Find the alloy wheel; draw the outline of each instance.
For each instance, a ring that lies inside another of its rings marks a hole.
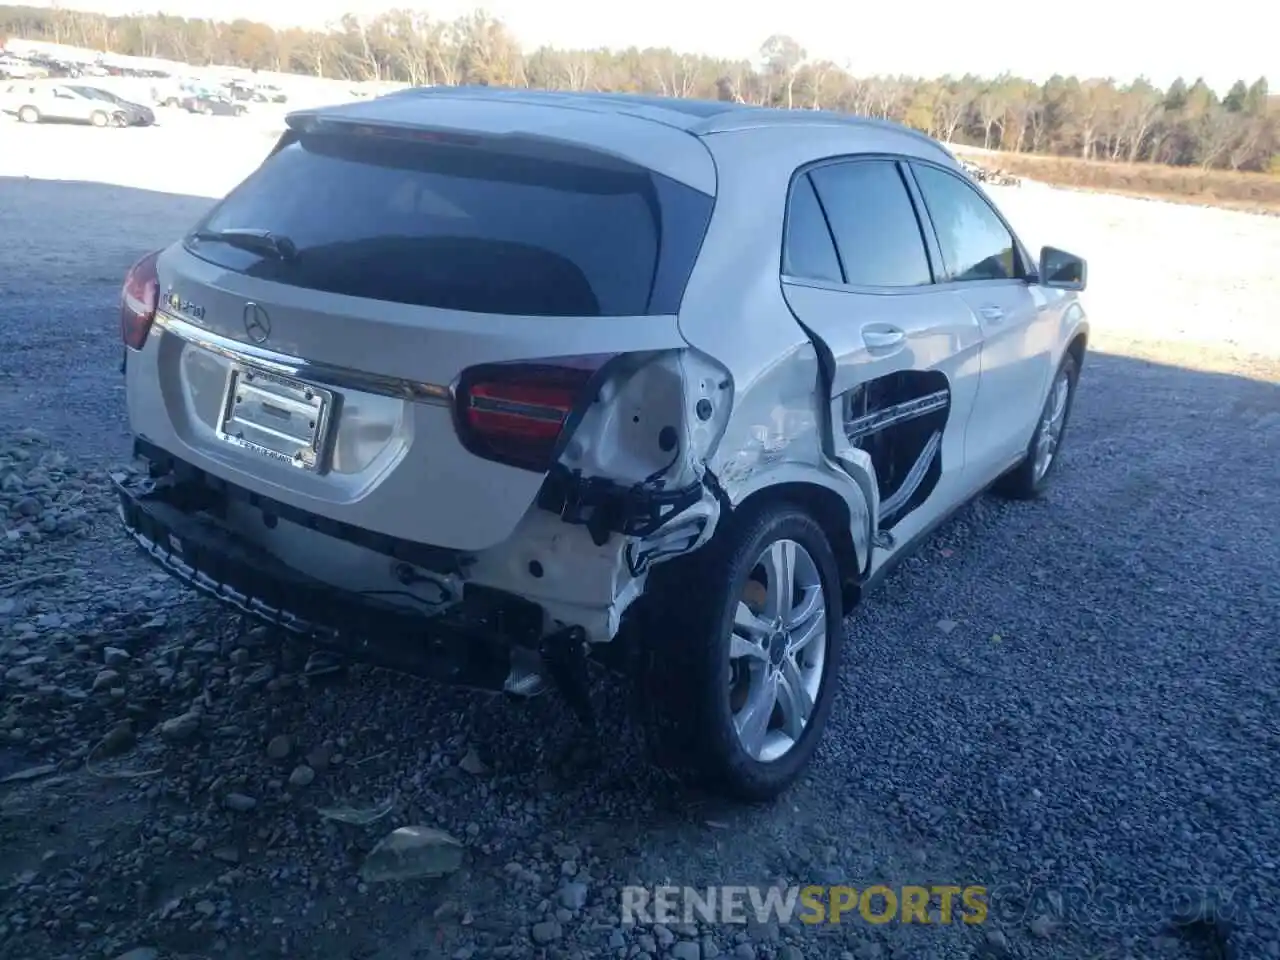
[[[736,734],[745,752],[759,762],[773,762],[788,753],[801,738],[817,702],[827,650],[827,604],[817,564],[803,545],[785,538],[771,543],[758,558],[737,605],[729,645],[730,666],[730,705]]]
[[[1065,424],[1067,406],[1070,392],[1070,381],[1067,370],[1063,369],[1057,375],[1051,389],[1037,433],[1034,457],[1034,478],[1037,483],[1044,477],[1053,461],[1060,442]]]

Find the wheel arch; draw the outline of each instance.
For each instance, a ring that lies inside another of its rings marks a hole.
[[[1058,358],[1055,366],[1060,365],[1064,357],[1070,354],[1076,362],[1077,371],[1081,369],[1087,350],[1090,328],[1088,319],[1082,306],[1078,300],[1073,300],[1067,307],[1063,315],[1061,327],[1059,332],[1062,339],[1058,342],[1066,344],[1065,348]]]
[[[866,546],[860,548],[853,535],[855,511],[860,508],[864,517],[866,512],[860,492],[852,494],[835,489],[834,484],[812,478],[790,477],[777,482],[761,484],[741,499],[734,507],[735,514],[756,510],[768,505],[791,505],[807,513],[822,527],[835,556],[842,586],[842,608],[847,612],[858,600],[857,582],[862,569]]]
[[[1072,356],[1076,364],[1077,372],[1082,368],[1087,349],[1089,331],[1087,325],[1082,325],[1075,333],[1067,346],[1066,353]]]

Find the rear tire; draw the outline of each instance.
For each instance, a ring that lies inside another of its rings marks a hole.
[[[41,114],[37,108],[29,106],[23,106],[18,113],[18,118],[21,122],[34,124],[40,122],[41,118]]]
[[[641,707],[659,763],[683,781],[702,784],[741,801],[765,801],[777,797],[799,777],[810,760],[826,727],[838,682],[843,634],[840,582],[835,556],[821,527],[808,513],[788,503],[767,503],[721,522],[726,526],[702,551],[654,568],[646,600],[650,603],[639,638]],[[777,560],[792,557],[789,591],[776,591],[784,579],[767,576]],[[763,613],[752,617],[747,600]]]
[[[1025,456],[1017,466],[997,480],[992,489],[997,495],[1016,500],[1029,500],[1038,498],[1047,488],[1060,457],[1061,445],[1069,420],[1079,373],[1079,368],[1075,356],[1068,351],[1055,375]]]

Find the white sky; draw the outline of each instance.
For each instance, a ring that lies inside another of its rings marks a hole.
[[[995,0],[640,0],[404,0],[399,3],[360,0],[61,0],[61,6],[116,14],[159,9],[181,16],[260,19],[274,25],[322,26],[349,10],[369,16],[389,7],[418,7],[446,19],[481,7],[506,22],[525,47],[547,44],[574,47],[670,46],[678,50],[734,57],[753,56],[765,38],[774,32],[793,35],[813,57],[830,59],[860,74],[897,73],[930,76],[967,71],[991,76],[1004,71],[1041,81],[1055,72],[1129,80],[1141,73],[1162,86],[1181,74],[1189,82],[1199,75],[1223,92],[1235,80],[1267,76],[1272,93],[1280,93],[1280,4],[1272,0],[1249,0],[1228,10],[1149,0],[1032,0],[1020,4]],[[27,0],[35,6],[50,6],[54,0]]]

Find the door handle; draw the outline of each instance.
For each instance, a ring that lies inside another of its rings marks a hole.
[[[869,349],[878,350],[884,350],[900,346],[906,341],[906,335],[904,331],[898,329],[880,330],[863,330],[862,334],[864,342]]]
[[[1003,320],[1005,315],[1003,309],[997,306],[984,306],[979,311],[982,318],[990,322],[999,322]]]

